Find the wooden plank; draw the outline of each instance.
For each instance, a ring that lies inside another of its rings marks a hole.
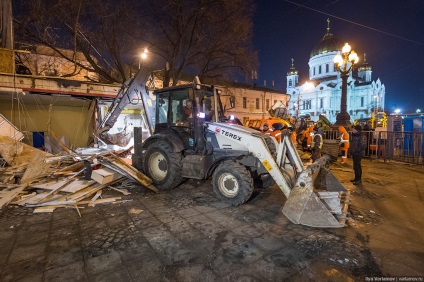
[[[84,201],[77,201],[79,202],[73,201],[60,201],[62,202],[57,201],[53,201],[48,204],[47,204],[32,205],[28,207],[53,207],[57,208],[62,207],[72,207],[84,205],[88,204],[92,201],[91,200],[88,200]],[[112,197],[110,198],[98,199],[93,202],[93,205],[115,202],[122,199],[122,197]]]
[[[48,157],[52,156],[51,154],[47,153],[33,147],[20,142],[18,142],[8,137],[0,136],[0,154],[7,164],[14,167],[15,166],[25,165],[29,163],[29,161],[33,158],[35,154],[41,152]]]
[[[33,210],[33,213],[41,213],[52,212],[58,207],[51,206],[48,206],[44,207],[38,207]]]
[[[65,172],[76,172],[80,170],[84,167],[84,162],[82,161],[78,161],[80,162],[77,162],[68,166],[58,170],[56,173]]]
[[[148,177],[136,169],[129,165],[123,161],[118,157],[112,156],[114,157],[107,158],[108,161],[114,165],[115,165],[120,169],[124,171],[134,179],[140,183],[147,188],[155,192],[156,192],[160,191],[153,185],[152,184],[152,180]]]
[[[90,206],[94,207],[95,204],[94,203],[101,195],[102,194],[102,190],[97,191],[96,193],[91,200],[89,204],[88,202],[88,206]]]
[[[129,195],[132,193],[130,192],[126,189],[120,189],[110,186],[109,187],[110,189],[114,190],[123,194],[124,195]]]
[[[50,165],[45,162],[46,156],[43,151],[38,151],[34,156],[29,163],[21,180],[21,183],[28,183],[37,179],[42,178],[50,174],[52,170],[51,171]]]
[[[7,204],[11,201],[20,193],[25,189],[26,189],[28,185],[26,182],[19,187],[12,190],[7,193],[1,195],[0,202],[0,209],[4,208],[3,207],[3,206],[7,206]]]
[[[87,187],[73,194],[63,196],[52,201],[46,201],[34,204],[28,205],[26,206],[31,207],[44,206],[55,205],[59,205],[66,204],[64,205],[74,204],[80,200],[90,196],[94,194],[98,191],[106,187],[112,183],[108,184],[102,185],[95,183],[95,187]],[[118,180],[114,181],[117,182]]]
[[[54,131],[50,130],[50,134],[58,143],[68,154],[71,154],[72,152],[57,136]]]
[[[96,182],[92,180],[87,180],[75,179],[59,191],[69,193],[74,193],[87,187],[94,184]],[[65,180],[49,182],[47,183],[37,184],[33,184],[29,187],[34,188],[46,190],[54,190],[64,185],[68,180],[69,179],[65,179]]]

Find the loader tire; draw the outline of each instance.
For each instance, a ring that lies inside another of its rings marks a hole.
[[[254,188],[253,184],[253,180],[250,173],[245,166],[235,161],[229,160],[230,161],[225,161],[218,166],[215,170],[212,177],[212,182],[214,191],[218,198],[219,198],[226,203],[233,206],[237,206],[242,204],[246,202],[251,196],[253,192]]]
[[[174,188],[178,186],[184,179],[182,176],[182,155],[173,151],[172,147],[166,142],[162,141],[158,141],[148,147],[144,156],[143,162],[143,170],[147,176],[151,178],[154,184],[158,189],[162,190],[166,190]]]

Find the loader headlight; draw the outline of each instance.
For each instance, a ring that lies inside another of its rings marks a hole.
[[[205,118],[205,115],[207,115],[203,112],[199,112],[198,117],[201,118]]]

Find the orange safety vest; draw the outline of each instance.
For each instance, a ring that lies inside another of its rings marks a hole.
[[[341,134],[339,138],[340,138],[340,144],[341,148],[346,150],[347,149],[350,147],[349,140],[349,135],[345,128],[342,126],[340,126],[339,129],[339,131]]]
[[[297,136],[296,132],[293,131],[291,134],[291,138],[294,144],[296,144],[297,140]]]
[[[280,143],[281,139],[281,137],[282,131],[277,129],[278,130],[275,130],[269,135],[275,137],[278,143]]]

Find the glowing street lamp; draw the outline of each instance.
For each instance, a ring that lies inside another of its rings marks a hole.
[[[335,126],[340,126],[351,127],[350,116],[347,112],[347,81],[349,74],[355,67],[359,60],[359,58],[355,51],[351,49],[351,47],[347,42],[342,49],[342,54],[338,53],[334,58],[333,62],[336,70],[340,72],[342,80],[342,85],[341,102],[340,113],[337,114]]]
[[[140,54],[139,65],[139,70],[141,67],[141,61],[144,60],[142,61],[146,60],[147,56],[148,50],[146,47],[143,52]]]

